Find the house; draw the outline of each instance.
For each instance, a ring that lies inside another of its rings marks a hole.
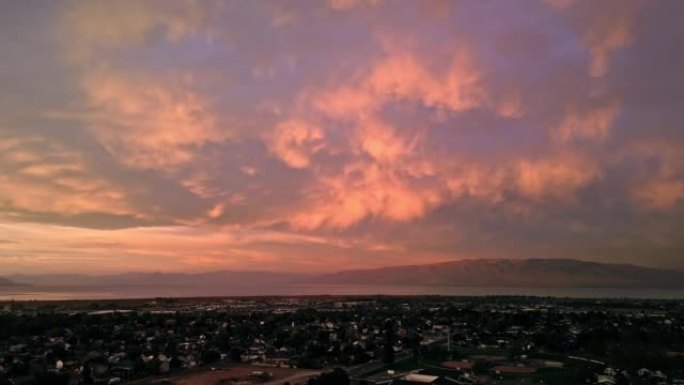
[[[603,374],[605,375],[598,375],[597,377],[596,384],[599,385],[616,385],[616,380],[614,376]]]
[[[392,380],[392,385],[421,385],[436,384],[440,377],[438,376],[428,375],[416,373],[411,373],[407,375],[393,381]]]

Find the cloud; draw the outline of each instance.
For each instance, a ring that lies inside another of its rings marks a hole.
[[[388,124],[371,118],[372,119],[363,119],[357,122],[358,126],[356,139],[358,142],[357,146],[379,163],[391,163],[396,161],[401,157],[411,153],[419,138],[417,137],[412,139],[403,137],[397,134],[394,128]]]
[[[330,265],[311,265],[305,254],[312,252],[325,252],[336,259],[343,258],[348,245],[326,238],[275,231],[246,229],[234,227],[200,229],[191,227],[176,226],[136,228],[108,231],[39,224],[0,223],[0,231],[14,241],[4,243],[0,241],[0,268],[5,273],[23,272],[30,266],[33,273],[91,273],[97,270],[100,274],[133,271],[176,271],[197,272],[221,269],[243,269],[245,262],[252,263],[257,270],[264,270],[267,265],[270,270],[289,271],[293,266],[321,271],[330,271]],[[376,249],[377,245],[365,245],[358,242],[354,246],[357,250]],[[286,258],[276,255],[272,251],[274,247],[279,247]],[[369,252],[385,252],[386,250],[372,250]]]
[[[196,30],[204,18],[204,10],[193,0],[183,0],[171,3],[162,4],[158,1],[144,3],[126,0],[113,3],[102,0],[97,0],[86,3],[71,1],[59,15],[57,27],[62,44],[68,49],[70,58],[79,61],[92,59],[101,48],[114,49],[131,44],[143,44],[157,32],[167,40],[176,41]]]
[[[320,128],[306,122],[299,120],[289,120],[278,124],[273,133],[268,139],[271,151],[290,167],[297,168],[305,168],[309,166],[311,156],[322,149],[323,145],[324,132]]]
[[[15,269],[116,269],[116,262],[142,270],[166,266],[199,270],[221,267],[325,270],[341,264],[359,267],[471,257],[574,257],[681,267],[677,248],[684,246],[672,229],[681,228],[684,172],[679,72],[684,56],[676,51],[683,34],[675,15],[681,14],[681,2],[547,0],[524,2],[327,1],[310,3],[162,1],[64,2],[41,7],[23,3],[0,4],[0,80],[5,88],[0,100],[0,226],[22,242],[0,246],[4,267]]]
[[[132,209],[126,202],[124,189],[114,185],[90,171],[80,154],[72,151],[43,137],[9,137],[0,140],[2,166],[0,176],[0,204],[1,211],[21,217],[23,212],[51,213],[65,216],[89,213],[103,213],[115,215],[133,215]]]
[[[413,102],[423,107],[450,111],[456,113],[477,107],[484,103],[485,93],[481,83],[481,76],[465,53],[453,56],[445,71],[432,71],[412,53],[393,54],[372,63],[367,73],[356,77],[349,84],[316,90],[307,89],[300,96],[299,105],[314,105],[315,111],[305,110],[306,114],[317,113],[327,122],[328,131],[348,125],[354,133],[346,136],[346,142],[335,144],[336,151],[347,155],[347,161],[341,165],[316,169],[317,181],[309,190],[302,213],[295,214],[290,222],[295,228],[312,230],[323,227],[343,229],[352,226],[369,217],[392,221],[406,222],[423,216],[442,202],[446,191],[444,182],[434,177],[433,158],[424,158],[416,151],[422,142],[422,130],[414,128],[401,131],[383,116],[383,109],[405,101]],[[290,167],[303,168],[309,166],[310,156],[321,149],[329,135],[298,120],[289,120],[280,124],[273,133],[270,146]]]
[[[657,180],[638,187],[635,192],[635,198],[644,205],[644,207],[650,210],[657,210],[659,211],[672,209],[677,203],[684,201],[684,181],[680,180]]]
[[[560,0],[556,1],[547,1],[547,3],[568,15],[580,31],[582,41],[591,56],[588,73],[591,77],[598,78],[606,76],[608,72],[612,54],[631,45],[635,38],[635,27],[639,13],[646,3],[640,0],[618,1],[606,1],[597,6],[581,2]]]
[[[86,76],[83,86],[90,102],[93,113],[86,115],[86,123],[97,138],[106,146],[108,150],[126,164],[132,167],[166,169],[193,161],[194,154],[201,146],[209,142],[227,140],[230,136],[230,132],[218,129],[215,119],[202,97],[185,88],[183,84],[174,84],[170,78],[164,85],[159,81],[142,78],[130,78],[109,73],[98,72]]]
[[[418,182],[421,176],[413,176],[397,167],[373,163],[360,162],[348,165],[340,175],[324,177],[319,185],[313,188],[309,196],[313,204],[294,217],[292,223],[296,228],[309,229],[328,227],[341,229],[349,227],[368,217],[404,222],[423,216],[427,210],[441,202],[440,190],[429,185],[421,186]]]
[[[572,201],[575,197],[575,192],[597,178],[600,174],[596,166],[590,162],[574,155],[569,155],[553,159],[537,161],[521,160],[517,166],[517,182],[519,191],[523,196],[533,199],[544,199],[553,198],[563,201]]]
[[[608,138],[614,121],[618,115],[620,108],[616,102],[604,107],[594,108],[585,112],[578,112],[574,111],[568,112],[564,118],[554,129],[552,134],[556,140],[563,142],[569,142],[577,140],[581,140],[602,141]]]
[[[375,6],[380,3],[381,0],[327,0],[327,6],[336,11],[343,11],[352,9],[356,7],[368,5],[369,6]]]
[[[623,156],[638,165],[633,171],[635,180],[632,189],[632,197],[641,208],[649,211],[664,212],[672,212],[680,202],[684,201],[684,152],[681,147],[661,141],[644,141],[631,146]]]
[[[484,90],[480,84],[481,76],[474,65],[470,56],[465,52],[456,55],[452,58],[446,70],[441,73],[433,73],[412,54],[400,54],[391,56],[376,64],[368,80],[370,87],[376,94],[390,98],[409,99],[418,99],[427,107],[443,108],[457,112],[473,108],[481,104],[485,97]]]

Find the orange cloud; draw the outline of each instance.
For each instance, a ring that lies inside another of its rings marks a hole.
[[[0,223],[0,233],[14,242],[0,245],[0,252],[7,252],[12,258],[0,258],[0,270],[7,273],[25,271],[29,268],[34,272],[86,273],[90,272],[105,273],[127,271],[210,271],[220,269],[251,270],[263,270],[265,265],[270,270],[292,270],[293,266],[321,271],[332,270],[331,266],[340,266],[335,260],[328,259],[328,263],[322,264],[309,258],[308,252],[322,248],[332,251],[339,250],[342,256],[351,246],[358,251],[366,249],[373,252],[384,252],[376,249],[377,244],[356,242],[350,246],[334,239],[276,231],[245,229],[239,227],[203,228],[185,226],[147,227],[112,230],[98,230],[40,224],[11,223]],[[275,245],[285,246],[281,251],[276,253],[269,249]]]
[[[296,228],[313,229],[321,227],[346,228],[368,217],[399,221],[406,221],[420,217],[441,202],[446,191],[446,183],[426,180],[435,176],[435,168],[431,158],[417,155],[414,150],[420,145],[422,135],[419,129],[400,133],[394,126],[382,119],[380,111],[386,105],[404,100],[455,113],[474,108],[485,102],[485,91],[481,82],[481,75],[466,52],[453,56],[445,71],[432,70],[414,54],[404,53],[391,55],[372,63],[368,72],[352,79],[347,84],[303,93],[298,103],[304,114],[319,113],[334,126],[341,121],[352,125],[353,134],[342,150],[351,155],[347,164],[333,170],[316,171],[317,181],[308,199],[312,200],[311,206],[296,214],[291,222]],[[269,140],[271,150],[292,167],[299,168],[308,167],[310,156],[324,146],[325,134],[296,119],[283,122],[276,129]],[[315,111],[308,111],[307,106],[313,106]]]
[[[558,142],[570,142],[574,140],[585,140],[602,141],[608,138],[613,124],[620,110],[620,106],[616,103],[603,107],[597,108],[584,112],[571,111],[567,113],[563,120],[553,129],[552,135]]]
[[[519,244],[518,256],[531,250],[525,235],[515,238],[533,218],[541,222],[552,205],[553,218],[582,234],[599,233],[591,224],[593,217],[638,208],[647,220],[681,212],[683,171],[676,106],[658,101],[674,99],[671,81],[677,70],[659,52],[676,46],[675,19],[665,18],[680,7],[671,2],[651,5],[643,18],[639,13],[640,0],[552,0],[490,7],[471,2],[390,2],[375,0],[333,0],[282,4],[173,1],[94,0],[86,2],[73,1],[35,13],[31,7],[11,6],[6,39],[27,35],[19,44],[8,44],[3,76],[12,79],[1,101],[2,135],[23,139],[0,139],[0,226],[22,220],[31,236],[16,234],[25,244],[9,253],[17,258],[0,267],[31,266],[26,258],[35,257],[37,267],[67,261],[69,268],[131,262],[127,269],[154,269],[167,264],[177,269],[252,268],[262,263],[278,265],[273,269],[322,268],[334,263],[369,264],[363,257],[320,257],[333,249],[352,255],[364,251],[419,254],[437,259],[456,252],[495,253],[469,235]],[[118,227],[171,223],[170,227],[109,232],[95,232],[34,226],[27,221],[94,227]],[[469,231],[473,218],[499,216],[506,222]],[[431,230],[457,227],[463,240],[444,242]],[[658,137],[669,145],[629,146]],[[655,44],[635,44],[641,34]],[[263,230],[290,226],[292,233]],[[580,202],[598,210],[578,210]],[[501,23],[479,23],[472,20],[497,20]],[[316,232],[336,239],[317,239]],[[106,154],[94,153],[100,143]],[[550,241],[538,249],[558,246]],[[657,126],[643,128],[647,119]]]
[[[600,176],[599,170],[593,163],[574,155],[567,155],[556,159],[546,159],[537,161],[521,160],[516,167],[517,188],[522,195],[535,200],[554,199],[569,202],[573,201],[575,197],[575,192]]]
[[[473,63],[473,58],[465,52],[454,56],[446,72],[438,73],[430,71],[415,55],[406,53],[393,55],[375,64],[368,80],[369,88],[379,96],[420,101],[428,107],[443,108],[456,112],[470,109],[480,105],[485,99],[485,91],[481,83],[482,76]]]
[[[89,171],[83,158],[79,153],[73,152],[58,144],[40,137],[33,137],[19,140],[4,141],[3,150],[0,154],[0,158],[6,171],[0,174],[0,201],[3,207],[10,212],[51,213],[62,215],[70,215],[92,213],[103,213],[117,215],[135,215],[126,201],[125,191],[117,186]],[[15,154],[24,154],[18,158]]]
[[[461,167],[450,174],[447,178],[446,184],[454,199],[465,199],[469,198],[479,200],[489,204],[497,204],[503,201],[507,186],[509,183],[509,178],[505,169],[493,170],[477,165],[469,165],[471,166]]]
[[[635,199],[642,204],[645,209],[658,211],[665,211],[673,208],[680,202],[684,202],[684,181],[680,180],[654,180],[642,185],[637,186],[634,192]]]
[[[315,188],[312,195],[314,201],[312,206],[304,209],[302,213],[297,214],[292,221],[294,227],[304,229],[313,229],[321,227],[346,228],[357,223],[367,217],[372,217],[398,221],[406,221],[420,217],[429,209],[436,206],[441,200],[441,192],[431,185],[423,186],[402,174],[399,168],[388,167],[375,163],[361,163],[346,166],[343,174],[323,178],[320,185]]]
[[[372,157],[379,162],[395,162],[401,157],[410,153],[415,145],[415,140],[410,140],[397,134],[393,127],[388,124],[378,120],[372,119],[363,119],[358,122],[358,126],[356,139],[360,148]]]
[[[637,143],[629,147],[621,157],[625,158],[655,164],[655,169],[639,170],[635,172],[637,180],[631,191],[633,200],[643,209],[654,211],[666,211],[672,209],[680,202],[684,200],[684,152],[681,147],[667,142],[650,140]]]
[[[301,120],[289,120],[276,125],[274,132],[267,139],[271,151],[290,167],[295,168],[305,168],[309,166],[311,156],[323,148],[324,133],[322,129]]]
[[[352,85],[345,85],[306,94],[306,104],[311,103],[320,111],[330,117],[340,119],[352,119],[367,118],[375,113],[384,105],[399,100],[407,100],[419,102],[428,107],[444,109],[455,112],[459,112],[480,106],[486,102],[486,93],[482,80],[482,73],[473,65],[474,60],[466,50],[453,56],[446,71],[431,70],[416,54],[406,52],[390,54],[385,58],[372,63],[369,73],[353,80]]]
[[[497,113],[501,116],[505,118],[513,119],[517,119],[523,117],[525,113],[526,107],[524,106],[519,93],[516,92],[501,99],[496,107]]]
[[[131,77],[100,71],[88,75],[82,85],[90,100],[90,106],[95,112],[84,117],[89,128],[111,153],[128,166],[139,168],[170,169],[193,160],[196,149],[209,142],[220,142],[231,138],[231,133],[218,127],[214,116],[201,96],[187,89],[187,86],[170,81],[164,84],[160,81],[147,78]]]
[[[344,85],[337,88],[328,89],[308,95],[303,103],[308,104],[310,100],[313,105],[324,114],[335,119],[350,120],[365,118],[374,113],[384,102],[381,97],[362,85],[356,87]]]

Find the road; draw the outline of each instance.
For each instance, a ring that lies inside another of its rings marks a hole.
[[[381,360],[376,362],[372,362],[352,367],[344,368],[347,372],[351,378],[358,378],[378,371],[388,365]],[[405,353],[404,354],[400,354],[395,358],[394,363],[399,363],[411,358],[413,354]]]
[[[308,378],[320,375],[322,373],[319,371],[311,371],[309,372],[305,372],[296,374],[288,377],[270,381],[262,383],[259,383],[259,385],[282,385],[286,382],[293,384],[299,380],[308,379]]]
[[[359,378],[378,371],[387,365],[380,360],[376,362],[372,362],[351,367],[344,368],[351,378]],[[432,341],[432,342],[426,346],[447,346],[449,339],[454,338],[452,333],[449,337],[446,336],[440,339]],[[394,363],[400,363],[414,356],[410,353],[400,353],[395,359]]]

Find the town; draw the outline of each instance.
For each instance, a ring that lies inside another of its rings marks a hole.
[[[684,385],[684,302],[665,300],[629,300],[565,299],[526,297],[360,297],[278,297],[122,300],[114,301],[0,302],[0,385],[143,384],[173,384],[364,385],[467,385],[490,384]]]

